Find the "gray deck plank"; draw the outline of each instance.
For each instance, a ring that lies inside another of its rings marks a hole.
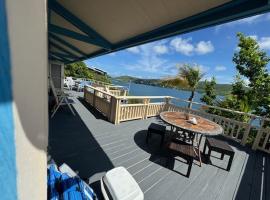
[[[263,194],[263,188],[265,187],[264,182],[264,174],[265,176],[264,166],[265,158],[263,154],[259,153],[256,153],[257,157],[253,171],[254,171],[252,185],[251,190],[251,194],[250,199],[255,200],[265,200],[265,198]]]
[[[266,173],[265,180],[265,184],[264,191],[265,199],[268,199],[266,200],[270,199],[270,194],[269,190],[270,186],[270,156],[266,156],[266,162],[265,169]]]
[[[125,122],[115,125],[105,120],[103,116],[97,113],[90,107],[75,98],[73,108],[74,106],[77,115],[73,116],[66,108],[59,110],[53,119],[50,120],[49,141],[49,152],[58,165],[65,162],[78,172],[80,176],[84,178],[89,177],[91,185],[97,192],[101,200],[99,180],[108,170],[118,166],[124,166],[133,176],[138,183],[145,195],[145,199],[153,200],[202,199],[215,199],[219,200],[236,199],[270,199],[270,192],[268,188],[270,185],[270,160],[269,155],[241,148],[240,145],[231,144],[236,153],[230,173],[217,167],[226,168],[228,159],[227,157],[222,161],[213,157],[213,164],[218,166],[205,164],[201,167],[197,166],[197,160],[193,165],[190,177],[187,178],[180,173],[186,174],[187,165],[177,160],[174,164],[174,170],[165,166],[166,159],[159,148],[160,137],[152,137],[149,145],[145,145],[145,136],[147,128],[151,122],[160,121],[155,118],[151,118],[144,120],[137,120]],[[262,173],[262,162],[264,159],[264,173]]]
[[[231,168],[229,172],[223,169],[218,169],[218,172],[216,177],[210,182],[209,183],[208,187],[204,190],[204,193],[199,197],[202,199],[208,199],[206,198],[212,199],[216,199],[221,198],[222,194],[226,194],[226,199],[232,199],[234,190],[237,186],[241,170],[242,167],[245,161],[246,155],[245,153],[239,152],[236,150],[236,155],[234,156],[234,160]],[[226,168],[228,163],[228,156],[226,160],[224,158],[224,162],[221,161],[219,162],[223,164],[223,168],[227,169]]]

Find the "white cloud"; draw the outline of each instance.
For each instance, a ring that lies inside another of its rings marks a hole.
[[[207,73],[205,72],[209,71],[210,68],[206,66],[202,65],[201,65],[193,64],[196,66],[197,65],[197,66],[203,73]]]
[[[215,71],[225,71],[227,68],[224,66],[216,66],[215,69]]]
[[[164,54],[168,53],[168,49],[167,46],[163,45],[157,45],[153,47],[153,50],[158,54]]]
[[[266,50],[270,50],[270,37],[263,37],[259,39],[258,38],[258,43],[260,47],[261,48]]]
[[[196,46],[195,50],[197,53],[203,55],[201,54],[206,54],[214,51],[214,47],[211,42],[212,41],[200,41]]]
[[[270,20],[270,15],[269,13],[267,14],[263,14],[250,17],[234,21],[219,25],[215,26],[215,32],[219,32],[220,29],[224,27],[229,27],[245,24],[250,25],[254,24],[258,22]]]
[[[270,50],[270,37],[261,37],[261,38],[256,35],[250,35],[249,37],[257,41],[260,47],[261,48],[266,50]]]
[[[251,39],[257,40],[258,38],[258,36],[256,35],[250,35],[247,37],[253,38]]]
[[[178,37],[171,40],[170,44],[176,51],[181,53],[185,55],[191,55],[194,50],[194,47],[192,43],[191,45],[191,40],[192,40],[191,38],[185,39],[180,38],[182,37]]]
[[[211,41],[200,41],[196,44],[197,43],[192,43],[192,38],[184,39],[180,37],[176,37],[178,38],[174,38],[170,43],[170,44],[174,49],[176,51],[185,55],[189,56],[194,54],[195,53],[201,55],[209,53],[214,51],[214,47]]]
[[[129,51],[129,52],[137,54],[140,53],[140,50],[138,46],[136,46],[134,47],[128,48],[127,51]]]
[[[257,15],[255,16],[250,17],[246,18],[245,18],[238,20],[235,21],[230,23],[230,24],[234,24],[232,23],[237,24],[244,24],[242,23],[252,24],[259,20],[259,19],[263,17],[263,15]]]
[[[163,74],[166,73],[168,66],[168,60],[160,57],[160,54],[165,52],[165,50],[161,48],[161,50],[159,47],[158,51],[154,50],[156,46],[162,46],[162,45],[155,43],[149,43],[136,47],[138,48],[136,52],[138,52],[140,57],[135,61],[137,62],[128,63],[124,64],[124,67],[128,70],[137,71],[141,71],[146,72]]]

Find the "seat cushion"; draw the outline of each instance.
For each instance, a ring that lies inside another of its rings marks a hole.
[[[162,125],[154,123],[151,123],[149,127],[148,126],[148,130],[159,133],[165,133],[166,131],[166,127]]]
[[[111,170],[106,173],[103,179],[104,183],[109,191],[110,192],[110,196],[115,200],[143,200],[144,198],[143,192],[141,190],[139,186],[130,173],[123,167],[118,167]]]
[[[217,149],[224,150],[228,152],[234,152],[234,151],[229,144],[223,141],[213,138],[209,138],[211,137],[207,138],[207,141],[210,147],[213,147]]]
[[[197,157],[196,156],[194,149],[195,148],[191,145],[183,142],[176,142],[172,141],[167,144],[167,148],[172,152],[176,154],[181,154],[179,155],[187,156],[193,158]]]

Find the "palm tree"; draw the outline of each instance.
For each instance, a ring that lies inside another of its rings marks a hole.
[[[188,64],[184,64],[183,66],[179,68],[179,71],[177,75],[176,76],[165,79],[163,82],[164,85],[171,86],[179,88],[183,88],[183,87],[188,89],[191,90],[191,94],[188,100],[189,100],[188,108],[191,108],[193,99],[195,94],[195,91],[201,79],[203,78],[204,74],[201,69],[197,66],[193,66]]]

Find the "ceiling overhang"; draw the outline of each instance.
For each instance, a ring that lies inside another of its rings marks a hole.
[[[202,1],[192,0],[186,1],[172,0],[168,1],[162,0],[139,0],[135,1],[121,0],[116,1],[96,0],[90,0],[86,1],[82,0],[49,0],[48,5],[49,59],[66,63],[70,63],[106,54],[124,49],[130,47],[165,38],[224,23],[243,18],[266,12],[270,10],[270,0],[214,0]]]

